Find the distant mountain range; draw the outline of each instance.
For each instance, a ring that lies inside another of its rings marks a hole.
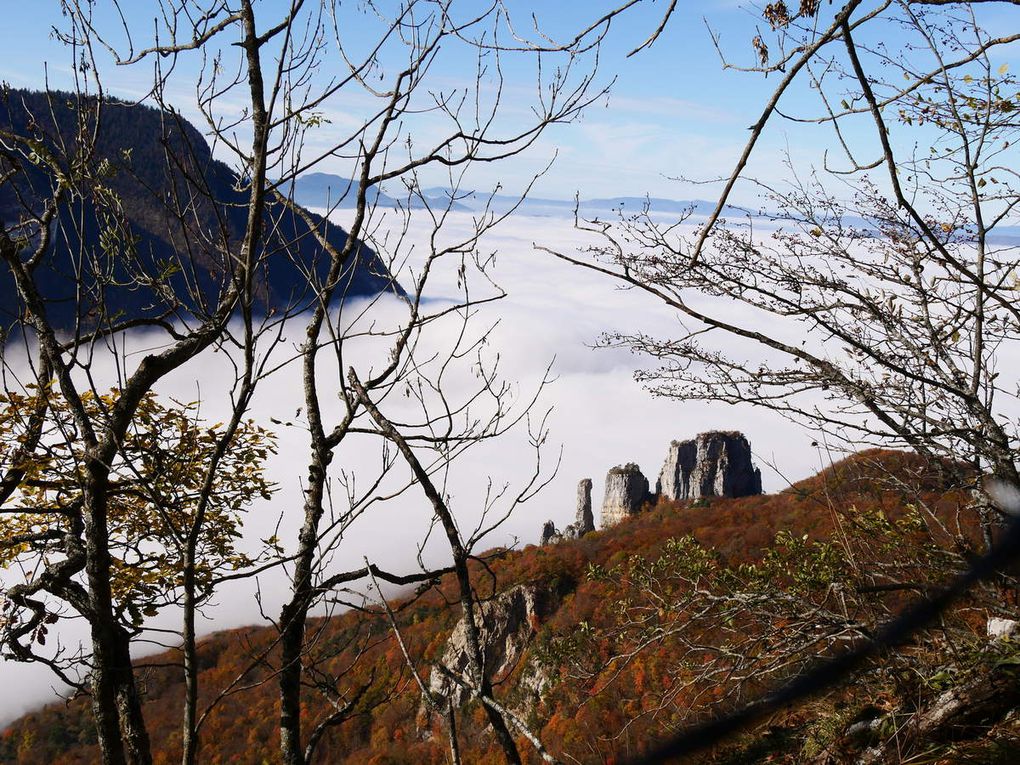
[[[235,262],[246,225],[248,193],[244,183],[230,167],[214,158],[202,133],[178,115],[149,107],[110,100],[103,103],[93,163],[101,180],[78,187],[61,202],[51,229],[52,243],[35,273],[49,316],[57,327],[94,324],[98,316],[163,317],[183,320],[210,309],[216,301]],[[299,309],[313,298],[308,274],[325,275],[329,259],[300,216],[270,198],[266,204],[260,268],[255,278],[256,310]],[[80,114],[95,107],[95,99],[79,99],[72,94],[10,89],[0,97],[0,131],[31,138],[40,153],[47,152],[68,172],[82,146],[76,134]],[[39,214],[51,200],[55,172],[8,151],[0,160],[0,225],[16,234],[22,222]],[[399,288],[376,252],[362,244],[346,272],[337,293],[353,297]],[[9,269],[0,266],[0,328],[10,326],[22,309]],[[348,234],[314,214],[310,218],[333,246],[342,247]],[[128,231],[119,231],[103,211],[112,190],[127,222]]]
[[[321,172],[305,173],[294,183],[293,198],[298,204],[308,207],[331,209],[352,209],[356,207],[357,182],[340,176]],[[387,208],[423,209],[427,205],[431,207],[447,207],[448,198],[442,198],[442,189],[434,195],[427,191],[424,196],[406,192],[392,196],[373,186],[366,194],[366,201],[369,207],[377,206]],[[450,209],[460,211],[468,211],[470,207],[454,202]]]
[[[517,195],[491,194],[468,190],[453,191],[443,187],[429,187],[414,193],[405,190],[399,194],[391,188],[381,189],[373,186],[366,198],[368,205],[391,208],[420,209],[427,205],[433,208],[467,212],[481,212],[487,209],[500,215],[516,207],[520,214],[557,217],[572,215],[576,202],[572,199],[568,200],[536,197],[527,197],[522,201]],[[356,182],[348,178],[323,172],[303,174],[294,184],[294,200],[305,206],[322,209],[353,209],[356,202]],[[680,200],[634,196],[585,199],[579,202],[582,211],[611,211],[640,212],[646,208],[655,213],[692,213],[696,215],[709,215],[716,204],[705,200]],[[723,214],[747,216],[750,211],[734,206],[727,205]]]
[[[459,191],[455,193],[445,187],[429,187],[416,194],[405,191],[401,194],[373,188],[367,196],[368,204],[384,208],[422,209],[427,205],[432,208],[476,213],[488,210],[496,214],[504,214],[514,209],[520,214],[539,217],[571,217],[576,208],[587,217],[637,214],[645,211],[653,215],[691,215],[693,224],[714,211],[716,202],[701,199],[683,200],[656,197],[624,196],[575,200],[534,197],[520,198],[512,195],[483,193],[476,191]],[[318,172],[302,176],[295,183],[295,200],[305,206],[320,209],[352,209],[355,205],[356,182],[341,176]],[[735,223],[750,218],[769,227],[781,225],[780,218],[758,209],[726,204],[721,215]],[[1002,246],[1020,245],[1020,226],[999,226],[989,238],[990,243]],[[843,223],[867,230],[873,227],[861,217],[846,216]]]

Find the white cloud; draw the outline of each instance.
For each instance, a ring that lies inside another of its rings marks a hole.
[[[790,478],[804,477],[816,466],[809,437],[783,421],[740,408],[681,403],[651,397],[632,380],[632,369],[641,360],[625,351],[592,350],[589,346],[606,329],[671,332],[676,318],[632,291],[622,291],[607,280],[536,251],[533,242],[567,248],[579,242],[579,235],[565,219],[520,217],[509,221],[482,244],[483,251],[499,250],[491,276],[507,290],[510,296],[482,310],[474,327],[499,321],[488,348],[491,355],[498,352],[504,376],[516,384],[524,398],[537,387],[550,360],[557,379],[545,390],[539,407],[553,406],[547,459],[553,461],[562,443],[562,462],[558,475],[539,497],[515,513],[487,544],[536,543],[543,520],[553,518],[560,526],[572,520],[578,479],[593,478],[595,507],[600,506],[603,476],[614,465],[635,460],[654,483],[669,441],[714,428],[744,430],[763,463],[774,459]],[[414,487],[397,500],[374,509],[346,532],[333,569],[357,568],[364,557],[399,572],[410,567],[432,513],[420,493]],[[523,432],[478,448],[456,463],[448,486],[463,528],[473,527],[489,482],[519,484],[532,468],[533,453]],[[253,507],[246,524],[249,538],[269,536],[282,515],[282,540],[291,545],[298,525],[307,444],[300,426],[279,428],[280,450],[268,469],[281,488],[273,500]],[[160,385],[160,394],[186,400],[203,398],[203,414],[210,420],[222,419],[231,372],[226,356],[212,353],[170,376]],[[292,365],[266,380],[252,404],[252,416],[264,424],[272,417],[287,421],[302,403],[298,368]],[[44,668],[3,665],[11,692],[0,703],[0,720],[17,715],[29,706],[52,699],[50,675]],[[225,589],[207,610],[206,631],[260,621],[250,581]],[[378,445],[364,438],[343,448],[330,468],[334,478],[343,471],[365,483],[379,462]],[[266,575],[260,583],[266,613],[276,616],[287,585],[280,575]],[[423,341],[423,349],[449,347],[458,328],[451,320]],[[451,264],[433,285],[432,298],[456,295],[456,268]],[[398,321],[404,308],[391,299],[373,309],[378,328]],[[383,358],[380,347],[366,343],[346,360],[361,366]],[[409,240],[423,243],[427,230],[421,215],[412,222]],[[475,380],[468,374],[452,378],[451,393],[463,392]],[[449,555],[438,543],[425,550],[429,562],[445,560]],[[450,236],[466,231],[469,215],[455,214]],[[302,329],[297,322],[285,332],[291,347],[300,342]],[[128,340],[134,349],[151,345],[152,337],[138,334]],[[766,489],[777,490],[784,484],[765,468]],[[84,624],[79,631],[62,636],[70,642],[84,637]],[[385,405],[398,414],[403,403],[388,399]],[[173,615],[164,616],[161,626],[173,626]],[[335,416],[338,402],[325,399]],[[100,370],[112,379],[112,369]]]

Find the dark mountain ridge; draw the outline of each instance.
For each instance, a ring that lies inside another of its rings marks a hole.
[[[59,175],[69,180],[50,227],[51,245],[35,274],[51,320],[57,327],[70,328],[77,322],[90,325],[109,317],[190,319],[212,310],[233,269],[247,223],[248,183],[214,155],[204,136],[179,114],[133,103],[62,93],[9,89],[0,94],[0,134],[5,134],[6,149],[0,154],[0,222],[13,238],[23,235],[29,248],[38,243],[40,232],[33,223],[53,200]],[[301,310],[313,296],[310,286],[325,275],[330,257],[312,234],[310,222],[334,248],[343,248],[348,233],[311,212],[304,217],[268,195],[263,217],[258,270],[253,286],[255,311],[262,313]],[[401,290],[376,252],[359,242],[335,292],[339,296],[361,296]],[[11,325],[21,308],[9,268],[0,269],[0,325]]]

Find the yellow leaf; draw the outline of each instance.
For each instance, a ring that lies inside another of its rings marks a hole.
[[[1003,63],[998,69],[998,74],[1004,76],[1008,71],[1009,67],[1008,63]]]

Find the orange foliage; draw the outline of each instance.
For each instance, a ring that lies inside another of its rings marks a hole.
[[[868,508],[896,515],[915,494],[942,488],[911,454],[873,450],[843,461],[780,494],[694,503],[665,502],[615,527],[551,546],[500,552],[488,563],[501,589],[532,582],[545,584],[559,604],[542,623],[534,623],[539,647],[552,636],[568,634],[581,623],[606,624],[612,604],[619,596],[610,583],[589,578],[586,572],[592,563],[608,568],[634,555],[656,558],[667,539],[693,535],[702,547],[715,549],[729,564],[755,560],[782,530],[816,539],[829,537],[847,513]],[[445,727],[422,712],[418,689],[410,679],[401,653],[381,616],[351,612],[314,623],[309,631],[321,630],[316,644],[324,646],[347,636],[358,626],[369,639],[325,660],[324,670],[341,673],[345,687],[355,688],[373,678],[373,706],[325,734],[317,761],[383,765],[409,762],[438,765],[447,761]],[[647,691],[668,688],[674,682],[664,657],[652,651],[633,660],[624,679],[595,694],[561,674],[530,713],[530,721],[552,752],[567,752],[583,761],[613,762],[647,745],[649,728],[626,725],[638,712],[648,711]],[[274,651],[270,650],[266,662],[248,671],[243,684],[255,687],[223,698],[202,729],[201,761],[211,763],[276,761],[278,750],[278,701],[273,677]],[[90,763],[97,757],[87,702],[77,700],[48,706],[15,722],[0,736],[0,759],[25,765],[48,763]],[[179,709],[183,699],[182,673],[166,665],[180,660],[173,652],[137,663],[145,695],[145,712],[158,764],[180,761]],[[459,616],[455,584],[450,577],[398,610],[404,639],[425,677]],[[203,704],[248,667],[250,658],[269,648],[276,635],[270,627],[251,628],[215,633],[201,643]],[[481,705],[471,702],[458,720],[465,764],[498,762]],[[329,710],[322,700],[309,693],[305,702],[306,731]],[[938,503],[947,519],[961,508],[966,498],[949,493]],[[524,739],[519,744],[527,762],[540,762]],[[510,695],[520,666],[496,695]],[[476,568],[483,597],[491,581]],[[884,479],[891,473],[901,478],[898,488]],[[623,730],[615,739],[605,733]],[[355,649],[366,646],[356,661]]]

